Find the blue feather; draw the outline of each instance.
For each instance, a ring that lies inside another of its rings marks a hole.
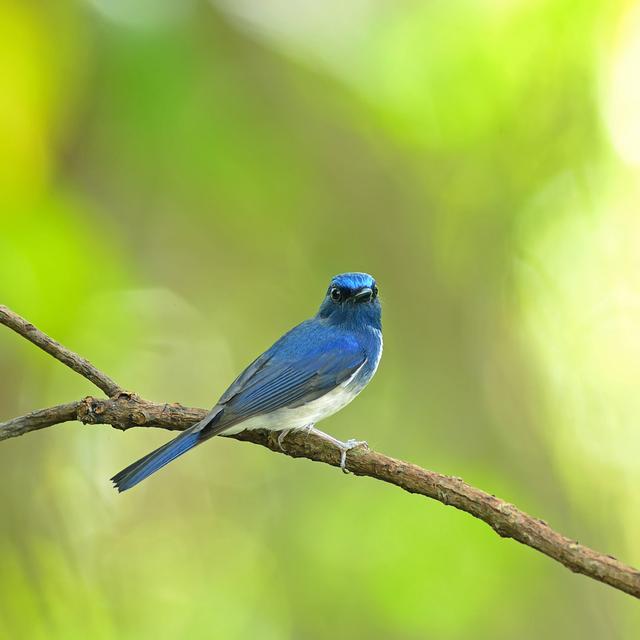
[[[131,488],[178,457],[185,453],[199,443],[202,434],[198,431],[193,432],[187,431],[172,440],[131,465],[120,472],[111,479],[117,489],[121,492]]]
[[[372,287],[376,284],[374,279],[369,274],[360,272],[352,272],[350,273],[345,273],[337,275],[332,280],[330,284],[349,289],[355,290],[361,287]]]
[[[323,302],[316,316],[294,327],[251,363],[235,380],[206,417],[173,440],[134,463],[112,478],[117,489],[124,492],[200,443],[257,416],[273,414],[282,409],[292,409],[309,404],[340,386],[348,383],[354,396],[367,384],[375,372],[382,352],[381,321],[381,309],[376,282],[370,275],[363,273],[344,273],[333,278]],[[332,293],[336,287],[341,288],[340,296],[336,297]],[[287,428],[286,424],[278,424],[266,428]]]

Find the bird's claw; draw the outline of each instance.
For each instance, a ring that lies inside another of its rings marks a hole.
[[[338,445],[341,454],[340,463],[340,467],[343,472],[347,474],[351,472],[346,468],[346,460],[347,452],[355,448],[362,447],[360,446],[368,447],[368,443],[365,441],[361,441],[354,439],[350,439],[345,442],[340,442]]]
[[[367,441],[362,441],[351,439],[345,442],[339,440],[330,435],[316,429],[312,425],[309,429],[309,433],[313,433],[318,437],[325,441],[330,443],[339,449],[340,453],[340,467],[344,473],[350,473],[346,467],[346,457],[348,452],[353,449],[361,446],[368,447]]]
[[[285,429],[281,431],[280,432],[277,439],[277,443],[280,449],[284,452],[283,442],[287,435],[290,433],[291,429]]]

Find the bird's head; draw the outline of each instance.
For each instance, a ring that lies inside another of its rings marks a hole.
[[[381,307],[378,295],[378,288],[373,277],[365,273],[355,272],[340,274],[332,278],[318,315],[333,324],[345,324],[350,325],[367,324],[379,329],[381,325]]]

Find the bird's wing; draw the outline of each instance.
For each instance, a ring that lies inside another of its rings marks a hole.
[[[215,431],[221,430],[254,416],[269,413],[285,407],[300,406],[320,397],[351,377],[367,360],[363,349],[355,339],[345,335],[308,335],[304,330],[290,334],[251,364],[236,380],[220,399],[219,404],[224,409]]]
[[[353,337],[343,334],[336,334],[311,323],[303,323],[284,336],[242,372],[207,416],[172,440],[131,465],[111,479],[120,492],[130,488],[203,441],[250,417],[268,413],[284,407],[299,406],[320,397],[351,377],[367,360],[364,351]]]

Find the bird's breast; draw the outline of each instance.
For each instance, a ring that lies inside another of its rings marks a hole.
[[[234,425],[223,433],[230,435],[244,430],[261,428],[271,430],[298,429],[314,424],[332,415],[346,406],[364,389],[375,373],[381,358],[383,346],[381,330],[373,329],[369,337],[370,341],[367,350],[367,357],[363,364],[346,380],[336,387],[322,396],[302,405],[294,407],[285,407],[272,412],[253,417]]]
[[[362,369],[364,364],[348,379],[321,397],[299,406],[282,408],[270,413],[250,418],[224,431],[225,434],[230,435],[248,429],[264,429],[277,430],[302,428],[316,423],[332,415],[350,403],[365,386],[361,384],[354,385],[355,378]]]

